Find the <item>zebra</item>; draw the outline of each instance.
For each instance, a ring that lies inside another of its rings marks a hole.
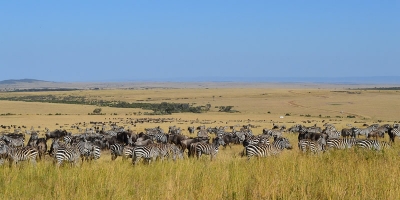
[[[27,144],[27,146],[29,146],[36,147],[37,145],[38,138],[38,134],[36,132],[32,132],[29,140]]]
[[[388,130],[388,134],[390,138],[390,142],[393,142],[393,144],[395,140],[395,136],[396,136],[400,137],[400,130],[395,126],[392,127],[394,128],[389,128]]]
[[[63,138],[64,143],[67,144],[71,144],[73,139],[73,137],[69,135],[65,135]]]
[[[215,138],[212,144],[202,143],[198,143],[195,148],[197,150],[195,150],[197,158],[200,158],[202,154],[210,155],[211,157],[211,161],[217,155],[219,148],[220,145],[224,145],[225,143],[222,138],[218,137],[216,138]]]
[[[358,141],[354,138],[331,138],[326,141],[326,143],[328,148],[337,149],[343,149],[350,148],[356,145],[356,141]]]
[[[248,160],[253,156],[262,157],[266,157],[270,155],[276,155],[280,153],[283,149],[292,149],[292,147],[288,139],[286,138],[277,138],[275,141],[270,144],[260,144],[262,143],[256,144],[251,144],[246,146],[242,155],[243,156],[247,155]]]
[[[0,165],[3,165],[4,161],[4,160],[8,158],[8,153],[7,155],[8,151],[7,151],[8,149],[6,143],[2,140],[0,140]]]
[[[73,146],[69,147],[59,147],[55,152],[55,158],[54,162],[56,162],[57,167],[61,166],[61,165],[64,161],[69,162],[76,166],[78,163],[81,156],[81,154],[77,146]]]
[[[24,142],[26,140],[22,137],[17,137],[15,138],[4,135],[3,137],[2,135],[2,139],[6,142],[9,147],[24,147]]]
[[[111,159],[114,160],[119,156],[122,156],[122,160],[126,160],[127,158],[131,158],[134,147],[128,145],[118,144],[118,143],[110,146],[111,155]]]
[[[164,160],[165,157],[171,158],[175,161],[177,157],[182,158],[183,158],[183,151],[181,151],[179,147],[174,144],[162,144],[158,143],[160,144],[149,144],[155,146],[159,149],[159,156],[161,160]]]
[[[257,144],[261,142],[260,137],[252,135],[250,136],[246,136],[246,139],[242,142],[244,143],[242,143],[244,147],[248,145],[252,145]],[[262,141],[265,142],[266,142],[266,140]],[[269,143],[269,140],[268,141]]]
[[[17,165],[19,161],[23,161],[30,160],[31,163],[35,166],[36,166],[36,161],[38,154],[38,152],[36,148],[32,147],[10,147],[6,145],[2,145],[2,149],[0,152],[4,153],[5,151],[6,153],[6,157],[9,161],[9,166],[11,167],[14,162],[16,166]]]
[[[99,147],[96,145],[92,145],[92,148],[88,151],[90,152],[89,155],[89,160],[98,160],[101,156],[101,152],[100,147]]]
[[[339,131],[337,131],[335,127],[330,125],[331,126],[326,126],[326,127],[323,131],[322,133],[324,133],[328,135],[328,138],[339,138],[341,134]]]
[[[138,146],[133,149],[132,156],[132,161],[133,165],[136,165],[138,161],[142,158],[144,158],[148,163],[149,164],[150,164],[152,159],[154,162],[159,155],[160,154],[159,149],[157,146],[153,145],[147,145],[145,146]]]
[[[357,147],[371,150],[375,150],[379,151],[385,149],[390,148],[390,144],[386,142],[382,141],[375,140],[363,139],[362,140],[358,140],[356,143]]]
[[[113,144],[110,146],[111,158],[112,161],[116,159],[118,156],[122,156],[123,154],[122,155],[125,146],[122,144],[116,143],[118,144]]]
[[[156,133],[149,136],[152,136],[154,142],[155,141],[158,143],[165,143],[163,144],[167,143],[168,140],[167,135],[161,132],[158,132]]]
[[[263,134],[266,135],[276,138],[282,137],[282,132],[280,130],[276,130],[272,129],[271,130],[267,129],[263,129]]]
[[[363,129],[357,128],[353,128],[353,130],[355,134],[355,136],[356,134],[358,138],[359,136],[360,135],[365,135],[363,136],[367,137],[369,133],[377,129],[378,128],[374,125],[372,125],[368,127]]]
[[[84,140],[85,141],[81,141],[75,144],[72,144],[72,146],[74,146],[79,150],[82,161],[86,160],[89,161],[91,157],[100,157],[100,156],[97,152],[96,148],[93,147],[96,146],[91,143]],[[92,153],[93,150],[95,154],[96,152],[96,155],[91,155]]]
[[[325,147],[326,143],[325,139],[322,137],[316,141],[308,139],[303,139],[298,142],[298,146],[301,151],[304,152],[311,151],[309,152],[316,154],[325,151]]]

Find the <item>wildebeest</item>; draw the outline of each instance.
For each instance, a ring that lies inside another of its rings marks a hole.
[[[56,130],[51,132],[49,131],[46,132],[45,137],[46,135],[46,140],[47,140],[51,138],[57,139],[67,135],[71,136],[70,135],[72,134],[66,131],[67,130],[62,130],[56,129]]]

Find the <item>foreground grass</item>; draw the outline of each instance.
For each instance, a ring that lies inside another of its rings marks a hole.
[[[109,154],[105,153],[101,160],[93,163],[85,163],[78,167],[65,166],[58,169],[53,166],[50,161],[41,162],[34,167],[27,163],[11,168],[7,166],[0,167],[0,197],[4,199],[96,199],[130,199],[134,198],[145,199],[396,199],[400,194],[400,178],[398,148],[392,149],[382,152],[363,151],[359,149],[353,149],[345,151],[334,151],[319,155],[301,155],[297,149],[283,152],[280,156],[248,160],[238,156],[238,152],[243,148],[236,146],[231,149],[221,150],[216,160],[212,161],[205,157],[200,159],[188,159],[176,161],[158,162],[147,165],[141,164],[133,167],[130,161],[123,162],[119,158],[111,163]]]

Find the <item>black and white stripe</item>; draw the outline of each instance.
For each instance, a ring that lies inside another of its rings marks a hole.
[[[198,143],[195,148],[195,150],[197,158],[200,158],[202,154],[209,155],[211,156],[211,161],[217,155],[219,148],[220,145],[224,145],[225,144],[222,138],[216,137],[218,138],[215,138],[212,144],[204,143]]]
[[[6,145],[2,145],[0,148],[3,150],[0,150],[0,151],[7,160],[8,158],[10,166],[15,163],[16,164],[21,161],[25,161],[29,160],[32,164],[36,165],[36,161],[38,154],[38,152],[36,148],[32,147],[10,147]],[[6,152],[5,154],[4,156],[4,152]]]
[[[354,138],[329,138],[331,139],[327,139],[326,144],[327,142],[327,148],[332,149],[345,149],[350,148],[356,145],[356,141],[358,141]]]
[[[308,139],[303,139],[298,142],[298,146],[300,150],[300,151],[305,152],[310,152],[316,154],[324,151],[325,149],[326,142],[325,139],[321,137],[316,141]]]
[[[144,146],[138,146],[133,149],[132,158],[132,162],[135,166],[141,158],[144,158],[150,165],[150,163],[153,159],[154,162],[159,155],[160,154],[159,149],[157,146],[153,145],[148,145]]]
[[[68,162],[76,166],[78,163],[81,156],[81,154],[77,146],[73,146],[69,147],[58,147],[56,151],[55,152],[55,161],[58,167],[59,166],[65,161],[66,162]]]
[[[245,147],[244,151],[243,156],[247,156],[248,160],[249,159],[254,156],[259,157],[266,157],[272,155],[276,155],[280,153],[283,149],[291,149],[292,147],[288,139],[286,138],[277,138],[275,141],[270,144],[261,144],[263,143],[256,144],[252,144]]]
[[[383,141],[373,140],[365,139],[361,139],[363,140],[357,140],[356,144],[357,146],[357,147],[371,150],[375,150],[379,151],[385,149],[390,148],[390,147],[389,143]]]
[[[24,145],[24,141],[26,140],[22,137],[10,137],[6,135],[3,135],[1,139],[3,139],[9,147],[23,147]]]

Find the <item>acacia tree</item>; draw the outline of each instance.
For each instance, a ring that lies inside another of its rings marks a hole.
[[[100,114],[102,110],[101,108],[97,108],[93,110],[93,114]]]

